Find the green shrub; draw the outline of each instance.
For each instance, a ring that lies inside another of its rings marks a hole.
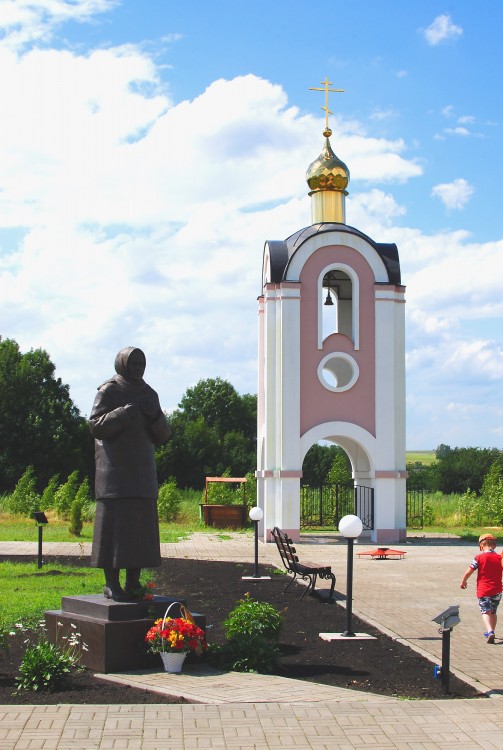
[[[35,511],[39,511],[41,507],[41,499],[36,490],[36,479],[33,465],[29,466],[17,483],[15,488],[8,501],[8,506],[11,513],[30,517]]]
[[[471,527],[473,527],[480,524],[482,520],[482,512],[480,500],[475,491],[469,489],[462,495],[460,497],[458,501],[458,512],[464,525]]]
[[[159,521],[172,522],[176,520],[179,514],[182,501],[182,493],[177,487],[175,480],[170,478],[159,487],[158,505]]]
[[[67,481],[58,488],[55,494],[54,505],[58,517],[62,519],[68,520],[73,502],[75,500],[79,487],[79,472],[76,470],[68,477]]]
[[[211,504],[231,505],[242,503],[243,493],[242,486],[238,484],[223,482],[213,482],[208,485],[207,502]],[[230,477],[230,470],[227,469],[223,474],[222,478]]]
[[[54,508],[55,504],[55,494],[57,490],[59,482],[59,476],[60,475],[56,474],[52,476],[42,494],[41,503],[41,509],[46,510]]]
[[[37,644],[28,646],[23,657],[19,670],[19,675],[16,679],[16,691],[53,691],[63,686],[69,675],[77,666],[77,656],[72,646],[61,648],[47,641],[42,635]]]
[[[433,526],[435,522],[435,513],[431,503],[426,498],[423,503],[423,526]]]
[[[495,462],[489,470],[484,480],[482,490],[482,498],[485,508],[486,517],[489,522],[495,525],[503,525],[503,470],[499,462]]]
[[[255,672],[263,674],[268,674],[276,671],[280,654],[278,646],[274,642],[263,640],[248,636],[243,636],[240,640],[233,639],[220,649],[217,656],[217,663],[220,668],[239,672]]]
[[[80,537],[83,526],[82,507],[77,498],[73,501],[71,508],[70,515],[70,521],[69,532],[74,536]]]
[[[223,623],[227,639],[237,638],[245,636],[256,637],[260,639],[278,639],[284,617],[268,602],[259,602],[251,598],[250,594],[246,594],[244,599],[240,600],[235,608],[229,613],[228,617]]]
[[[269,603],[255,601],[247,593],[244,599],[240,600],[223,623],[227,640],[227,644],[221,649],[219,654],[220,664],[235,671],[269,673],[276,669],[279,652],[277,644],[284,617]]]
[[[257,504],[257,481],[254,473],[249,471],[246,475],[247,482],[245,487],[246,495],[246,502],[249,507],[255,507]]]

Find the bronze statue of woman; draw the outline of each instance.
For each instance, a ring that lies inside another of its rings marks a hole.
[[[95,494],[97,502],[91,559],[91,566],[103,568],[105,577],[104,596],[115,601],[135,600],[140,584],[141,568],[161,566],[157,505],[158,487],[153,445],[165,442],[169,436],[169,426],[160,406],[158,395],[143,379],[146,363],[145,355],[139,348],[128,347],[119,351],[115,360],[116,375],[99,386],[89,421],[91,431],[95,439],[95,461],[96,465]],[[120,582],[120,569],[126,569],[125,585],[123,589]]]

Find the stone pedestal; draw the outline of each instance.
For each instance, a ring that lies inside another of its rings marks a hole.
[[[103,673],[118,672],[133,669],[142,669],[159,665],[159,655],[147,653],[144,640],[146,633],[156,619],[163,617],[169,605],[175,602],[178,603],[170,609],[169,617],[181,617],[180,604],[185,604],[185,600],[174,597],[154,596],[153,600],[137,602],[115,602],[104,598],[102,595],[93,595],[62,597],[61,610],[45,612],[45,620],[49,641],[56,644],[65,644],[72,634],[78,633],[79,649],[79,663],[84,667]],[[206,629],[206,619],[204,615],[191,613],[199,627]],[[82,649],[82,644],[86,644],[87,649]]]

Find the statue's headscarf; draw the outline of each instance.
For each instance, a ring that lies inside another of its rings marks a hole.
[[[129,358],[133,352],[140,352],[146,364],[146,358],[144,352],[140,349],[136,347],[127,347],[120,350],[116,356],[114,365],[116,373],[127,379],[128,377],[127,364]]]

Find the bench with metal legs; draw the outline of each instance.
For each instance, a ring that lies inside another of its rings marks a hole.
[[[332,599],[334,591],[336,579],[329,566],[324,566],[314,563],[306,561],[300,562],[296,549],[293,545],[292,541],[279,527],[274,527],[271,533],[276,544],[284,566],[288,573],[293,576],[285,588],[283,593],[287,591],[295,580],[299,578],[309,583],[300,597],[301,599],[308,593],[315,593],[317,578],[331,580],[331,586],[328,599]]]

